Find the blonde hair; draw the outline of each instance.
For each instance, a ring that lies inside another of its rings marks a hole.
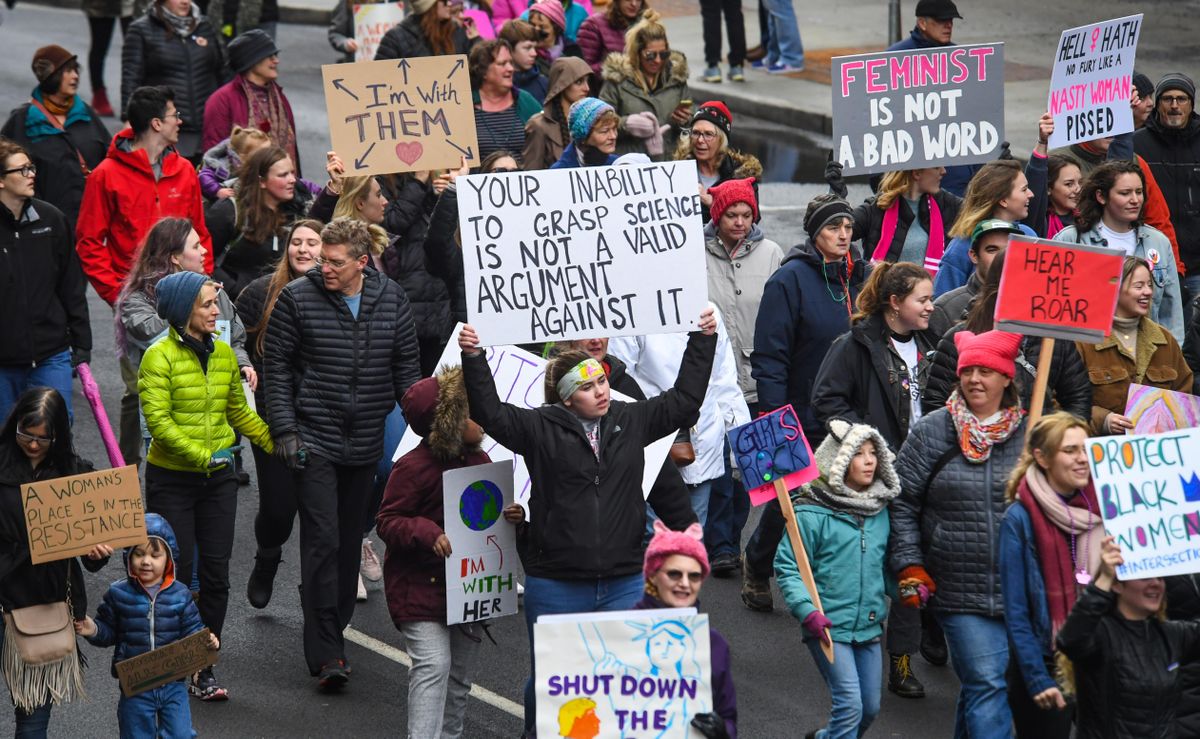
[[[880,182],[875,203],[878,208],[885,210],[899,197],[908,192],[912,183],[912,170],[899,170],[885,173]]]
[[[685,160],[694,158],[693,146],[693,140],[691,136],[681,136],[673,154],[673,160]],[[714,162],[714,167],[720,167],[728,151],[731,151],[729,143],[724,131],[720,127],[715,127],[717,139],[717,152]]]
[[[234,125],[229,140],[230,147],[240,160],[245,160],[251,152],[251,144],[255,150],[271,144],[271,140],[268,134],[260,129]]]
[[[1044,456],[1051,457],[1057,454],[1067,431],[1073,428],[1081,428],[1086,434],[1090,434],[1089,426],[1085,421],[1065,411],[1059,411],[1041,417],[1030,429],[1022,455],[1009,476],[1006,489],[1006,500],[1010,503],[1016,500],[1017,491],[1027,472],[1036,462],[1034,451],[1041,451]]]
[[[645,93],[649,93],[650,85],[642,71],[640,57],[646,46],[655,41],[664,41],[669,46],[666,29],[660,22],[661,15],[653,10],[646,10],[641,19],[628,30],[625,35],[626,55],[631,68],[634,79]],[[660,78],[666,69],[665,64],[659,73]]]
[[[968,185],[957,218],[949,232],[951,238],[970,238],[975,227],[984,220],[992,217],[1000,202],[1011,195],[1014,183],[1021,172],[1020,164],[1014,160],[994,160],[987,163],[973,176]]]
[[[358,210],[358,204],[369,196],[373,176],[348,176],[342,178],[341,192],[335,205],[332,218],[343,218],[361,219]]]
[[[580,697],[567,702],[559,709],[558,716],[559,736],[566,737],[572,733],[575,723],[590,711],[594,711],[597,705],[593,699]]]

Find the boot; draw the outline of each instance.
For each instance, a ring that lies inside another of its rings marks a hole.
[[[751,610],[762,612],[771,612],[773,608],[773,601],[769,580],[762,580],[757,578],[750,568],[748,558],[743,557],[742,564],[743,584],[741,592],[741,596],[744,603]]]
[[[248,600],[255,609],[263,609],[269,604],[273,591],[273,581],[281,560],[281,549],[265,550],[260,548],[257,552],[254,566],[248,579],[246,592]]]
[[[923,685],[915,676],[911,669],[910,656],[889,654],[890,666],[888,684],[888,690],[900,697],[917,699],[925,697],[925,690]]]
[[[91,106],[99,116],[106,117],[114,117],[114,111],[110,103],[106,93],[106,88],[102,87],[96,87],[93,91],[93,97]]]

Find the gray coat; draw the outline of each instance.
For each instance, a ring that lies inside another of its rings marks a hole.
[[[144,292],[136,292],[125,297],[120,306],[119,320],[124,330],[127,342],[126,353],[134,367],[138,367],[146,349],[167,333],[167,322],[158,316],[155,301]],[[226,341],[233,348],[239,367],[252,366],[245,346],[246,334],[244,326],[230,298],[223,290],[218,290],[219,328],[223,321],[229,321],[229,334],[217,337]]]
[[[909,434],[898,455],[895,466],[903,487],[900,496],[891,502],[890,562],[896,573],[911,565],[923,566],[938,588],[929,606],[939,613],[969,613],[1002,618],[1004,609],[998,572],[999,531],[1006,510],[1005,485],[1023,450],[1025,422],[1005,441],[994,446],[986,463],[973,464],[957,451],[930,480],[933,469],[948,449],[957,448],[958,441],[950,411],[943,408],[921,418]]]
[[[657,90],[645,92],[635,79],[632,66],[625,53],[612,53],[602,64],[603,85],[599,95],[600,99],[611,104],[620,117],[619,132],[616,153],[621,154],[633,152],[648,153],[644,141],[626,132],[626,118],[631,114],[649,111],[655,115],[660,126],[669,124],[670,128],[663,134],[664,148],[662,155],[650,156],[655,161],[667,160],[676,147],[680,128],[670,121],[671,114],[688,95],[688,69],[686,59],[681,52],[673,51],[663,74],[664,80]]]

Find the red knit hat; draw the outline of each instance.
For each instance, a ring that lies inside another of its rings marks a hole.
[[[727,180],[709,188],[708,192],[713,198],[710,208],[711,219],[715,223],[719,221],[724,212],[735,203],[744,202],[751,207],[754,220],[758,221],[759,213],[757,200],[753,185],[755,178],[751,178]]]
[[[708,121],[723,131],[727,140],[732,134],[732,114],[726,105],[720,101],[710,101],[701,104],[693,114],[689,123],[691,125],[700,120]]]
[[[1015,359],[1018,355],[1022,337],[1017,334],[996,330],[987,331],[977,335],[964,330],[955,334],[954,341],[959,354],[957,368],[957,372],[960,376],[967,368],[974,366],[988,367],[1012,379],[1015,373]]]
[[[667,558],[673,555],[684,555],[697,560],[700,564],[703,576],[707,578],[710,568],[706,548],[702,542],[703,530],[698,523],[693,523],[683,532],[674,531],[666,527],[661,521],[656,519],[653,524],[654,534],[645,553],[644,564],[644,575],[647,581],[660,569]]]

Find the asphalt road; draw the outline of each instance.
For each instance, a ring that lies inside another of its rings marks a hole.
[[[285,553],[272,604],[261,612],[247,604],[243,591],[254,553],[252,522],[258,504],[254,486],[242,488],[231,577],[232,591],[218,674],[232,694],[227,704],[192,703],[194,723],[201,735],[229,737],[379,737],[404,735],[407,680],[402,641],[388,616],[380,584],[370,583],[370,600],[358,608],[351,627],[349,653],[355,671],[347,692],[332,697],[319,694],[302,661],[296,536]],[[800,626],[778,602],[774,614],[751,613],[740,604],[739,579],[706,582],[701,604],[732,646],[742,737],[798,737],[823,724],[829,705],[828,693],[800,639]],[[530,667],[523,619],[509,618],[494,622],[495,645],[485,642],[479,653],[475,685],[487,691],[469,701],[465,737],[516,737],[520,731],[519,705],[522,686]],[[319,176],[328,140],[318,65],[335,61],[322,27],[281,26],[283,82],[295,110],[306,175]],[[0,39],[7,64],[0,65],[0,89],[9,108],[23,101],[34,83],[27,62],[37,47],[52,42],[86,55],[87,29],[82,13],[21,5],[0,24]],[[951,735],[957,682],[949,667],[934,668],[917,659],[913,662],[929,693],[925,700],[905,701],[884,692],[882,712],[869,737],[938,737]],[[82,646],[92,663],[86,679],[90,701],[54,709],[50,735],[83,738],[116,736],[117,683],[107,669],[112,652]],[[766,234],[786,247],[800,240],[803,203],[823,187],[766,183],[762,190]],[[121,386],[112,341],[112,312],[90,291],[95,346],[92,365],[110,414],[116,417]],[[76,443],[81,453],[103,467],[107,459],[85,399],[76,391]],[[119,561],[88,580],[92,612],[109,582],[122,576]],[[114,42],[107,73],[114,95],[119,85],[119,44]],[[12,733],[11,713],[0,710],[0,736]],[[82,92],[89,95],[86,74]]]

